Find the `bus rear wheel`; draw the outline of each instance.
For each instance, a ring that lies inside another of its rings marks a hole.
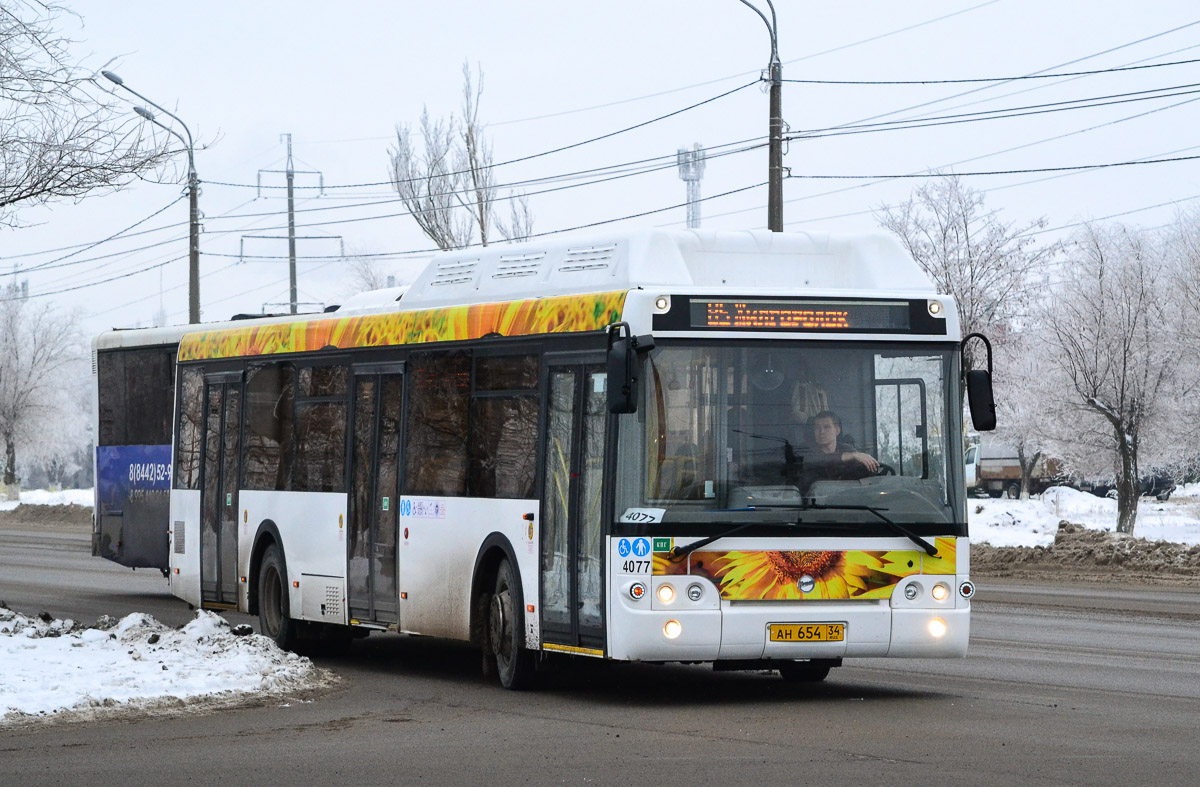
[[[819,682],[824,680],[828,675],[833,665],[831,661],[827,660],[813,659],[815,660],[783,662],[777,666],[780,675],[786,682]]]
[[[511,563],[504,559],[497,569],[495,589],[488,602],[487,629],[487,654],[489,663],[494,660],[495,672],[504,688],[516,690],[528,687],[532,683],[534,672],[533,654],[524,648],[523,623],[523,596],[519,580]]]
[[[290,605],[285,568],[277,546],[273,544],[264,552],[259,572],[258,603],[260,633],[274,641],[280,647],[286,649],[294,649],[298,636],[297,622],[290,618]]]

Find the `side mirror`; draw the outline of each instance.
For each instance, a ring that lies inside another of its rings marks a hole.
[[[964,351],[968,341],[973,338],[978,338],[984,343],[987,353],[987,370],[969,370],[965,372],[965,377],[968,403],[974,428],[981,432],[994,430],[996,426],[996,414],[992,383],[992,352],[990,343],[982,334],[973,333],[963,338],[961,345]]]
[[[608,326],[607,372],[608,409],[610,413],[619,414],[633,413],[637,411],[637,393],[640,374],[640,366],[637,354],[652,349],[655,344],[650,336],[634,337],[627,322],[619,322]]]

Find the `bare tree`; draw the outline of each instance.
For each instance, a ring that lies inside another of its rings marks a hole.
[[[1134,533],[1140,489],[1139,467],[1145,459],[1161,459],[1178,380],[1175,362],[1176,347],[1163,333],[1171,318],[1168,273],[1158,249],[1148,238],[1118,225],[1108,228],[1088,224],[1068,247],[1063,273],[1052,307],[1048,310],[1050,360],[1061,375],[1062,386],[1068,395],[1061,401],[1056,441],[1061,453],[1076,464],[1085,464],[1098,455],[1110,457],[1118,496],[1118,532]]]
[[[58,375],[80,358],[83,342],[78,332],[76,316],[59,313],[48,304],[34,305],[14,283],[0,293],[0,327],[6,340],[0,344],[0,436],[4,449],[2,482],[5,488],[18,494],[17,447],[33,433],[40,421],[58,415],[57,409],[62,400],[58,393]]]
[[[893,232],[942,293],[953,296],[957,303],[963,333],[980,332],[996,337],[1008,331],[1023,312],[1035,272],[1054,256],[1057,246],[1038,246],[1030,232],[1045,225],[1044,218],[1022,226],[1003,222],[996,211],[986,209],[984,194],[967,187],[957,176],[948,175],[927,182],[915,191],[908,201],[898,206],[881,206],[877,215],[880,225]]]
[[[66,11],[62,6],[27,0],[6,0],[0,7],[0,223],[13,225],[16,205],[41,204],[57,199],[80,199],[93,192],[119,188],[135,176],[163,164],[168,152],[143,135],[144,125],[122,105],[95,84],[95,75],[70,60],[70,41],[56,31]]]
[[[496,222],[498,230],[505,239],[511,242],[518,242],[530,239],[533,234],[534,218],[527,195],[523,193],[516,194],[510,190],[508,198],[510,213],[507,223],[497,217]]]
[[[486,247],[493,239],[493,228],[508,240],[522,240],[532,234],[532,213],[525,195],[510,193],[508,198],[513,204],[510,221],[506,224],[496,218],[497,187],[495,183],[492,150],[479,116],[484,78],[480,69],[473,78],[469,64],[464,63],[461,117],[433,120],[424,107],[417,134],[408,124],[398,124],[396,143],[389,149],[390,177],[394,188],[420,228],[440,249],[460,249],[476,243]]]

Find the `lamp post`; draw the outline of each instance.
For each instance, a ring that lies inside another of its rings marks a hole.
[[[105,78],[136,96],[176,121],[187,135],[186,139],[172,128],[160,122],[148,108],[138,106],[133,109],[139,116],[172,134],[187,146],[189,170],[188,175],[189,203],[190,210],[189,223],[189,323],[200,323],[199,276],[199,222],[198,199],[199,180],[194,164],[194,145],[190,131],[184,122],[172,113],[126,85],[120,77],[111,71],[100,72]]]
[[[770,20],[755,6],[747,0],[739,0],[745,5],[753,10],[762,20],[768,29],[771,41],[771,58],[769,66],[770,93],[769,98],[769,146],[768,227],[770,231],[779,232],[783,231],[782,184],[783,165],[782,160],[782,138],[783,124],[781,108],[782,69],[777,47],[777,27],[775,10],[771,0],[766,0],[771,12]]]

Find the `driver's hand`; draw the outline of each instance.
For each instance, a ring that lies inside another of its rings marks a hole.
[[[867,454],[860,452],[851,452],[851,459],[860,463],[869,471],[873,473],[878,471],[880,464],[875,458]]]

